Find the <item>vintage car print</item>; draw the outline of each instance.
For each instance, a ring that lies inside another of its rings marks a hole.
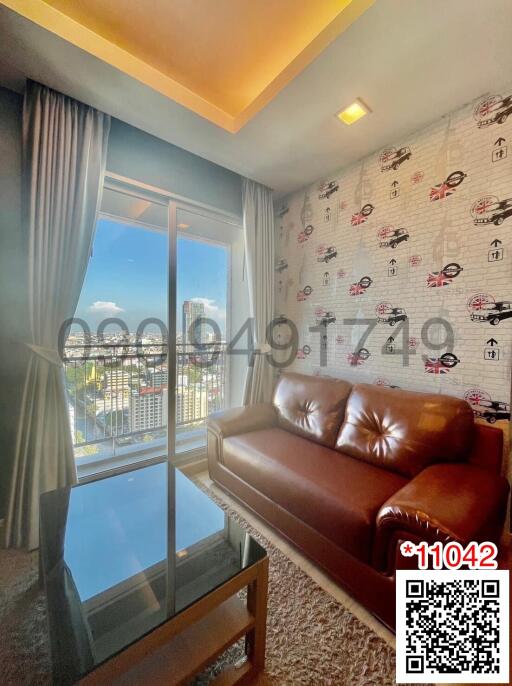
[[[502,320],[512,317],[512,301],[502,301],[500,302],[491,302],[483,304],[479,309],[472,312],[470,316],[471,321],[482,322],[488,322],[494,326],[498,325]]]
[[[475,226],[481,225],[492,224],[499,226],[508,218],[512,215],[512,198],[508,198],[501,201],[494,196],[485,196],[474,203],[472,207],[471,212]]]
[[[288,264],[287,260],[282,258],[283,259],[278,260],[275,269],[276,272],[281,273],[287,269],[288,269]]]
[[[409,147],[405,146],[396,150],[386,150],[381,155],[381,171],[393,170],[397,170],[401,164],[411,158],[412,153]]]
[[[317,258],[317,262],[323,262],[327,263],[332,259],[336,258],[338,253],[337,254],[337,250],[335,246],[330,246],[318,257]]]
[[[339,190],[339,186],[338,182],[334,181],[330,181],[323,184],[320,188],[319,199],[327,199],[333,194]]]
[[[395,249],[400,243],[405,242],[409,239],[409,234],[407,230],[403,228],[399,228],[393,230],[390,234],[382,238],[379,243],[379,247],[383,248],[388,247]]]
[[[496,95],[486,98],[479,102],[475,108],[474,113],[478,128],[484,128],[494,124],[503,124],[512,113],[512,95],[504,97]]]
[[[398,322],[407,320],[408,316],[403,308],[391,308],[382,312],[378,316],[378,322],[382,323],[386,323],[391,326],[395,326]]]
[[[510,409],[510,405],[505,402],[489,400],[481,398],[477,403],[471,405],[474,415],[481,418],[485,419],[488,423],[493,424],[499,420],[510,420],[511,416]]]

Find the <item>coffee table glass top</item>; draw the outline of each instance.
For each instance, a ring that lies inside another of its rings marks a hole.
[[[41,560],[47,598],[54,679],[60,683],[72,683],[110,657],[117,653],[265,556],[266,551],[189,479],[170,465],[160,463],[155,465],[90,483],[45,493],[41,498]]]

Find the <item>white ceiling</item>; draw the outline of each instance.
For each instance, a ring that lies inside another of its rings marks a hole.
[[[512,0],[379,0],[237,134],[229,133],[0,5],[0,82],[10,88],[22,88],[24,76],[36,79],[163,139],[274,188],[278,197],[323,177],[390,143],[399,143],[404,136],[487,92],[497,91],[512,80]],[[370,106],[374,113],[348,128],[332,115],[359,96]]]

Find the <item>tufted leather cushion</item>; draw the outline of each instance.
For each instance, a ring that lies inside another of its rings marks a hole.
[[[310,376],[290,372],[281,374],[274,392],[273,402],[278,414],[278,424],[282,428],[332,448],[334,447],[341,423],[343,420],[347,398],[350,392],[351,384],[343,380],[329,377]]]
[[[278,428],[269,428],[226,438],[223,443],[224,466],[258,491],[363,562],[370,562],[377,513],[384,502],[407,484],[407,480],[398,474],[378,468],[297,436]]]
[[[474,429],[473,413],[465,401],[449,396],[418,393],[386,388],[365,384],[354,385],[347,405],[345,417],[336,444],[336,449],[351,456],[400,473],[411,478],[432,463],[462,460],[467,457]]]

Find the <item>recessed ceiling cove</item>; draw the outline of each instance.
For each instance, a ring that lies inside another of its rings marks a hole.
[[[198,0],[47,0],[0,0],[7,7],[230,132],[236,133],[336,38],[373,4],[373,0]]]

